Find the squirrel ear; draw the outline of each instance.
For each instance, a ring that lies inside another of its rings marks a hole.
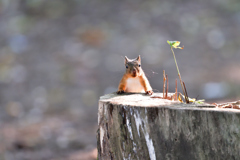
[[[125,64],[130,60],[126,57],[128,56],[125,56]]]
[[[135,59],[139,62],[141,62],[141,60],[140,55]]]

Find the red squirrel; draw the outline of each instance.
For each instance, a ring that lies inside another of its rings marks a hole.
[[[128,59],[125,55],[125,61],[126,71],[121,80],[119,84],[117,94],[121,94],[125,92],[143,93],[144,92],[148,95],[152,95],[153,92],[149,82],[144,72],[141,67],[141,60],[140,55],[135,59]]]

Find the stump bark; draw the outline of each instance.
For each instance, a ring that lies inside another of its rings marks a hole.
[[[240,156],[240,111],[233,109],[220,109],[210,105],[200,105],[175,103],[171,101],[163,99],[155,98],[142,94],[129,94],[125,95],[109,94],[101,97],[99,101],[98,118],[98,129],[97,133],[98,147],[98,156],[99,160],[152,160],[167,159],[172,160],[176,159],[181,160],[187,160],[238,159]],[[161,96],[163,95],[155,94],[153,96]]]

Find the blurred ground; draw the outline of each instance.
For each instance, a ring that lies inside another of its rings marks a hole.
[[[121,1],[95,0],[91,1],[83,0],[21,0],[17,1],[5,0],[0,0],[0,105],[1,109],[0,116],[0,160],[61,159],[95,159],[96,151],[97,109],[99,96],[117,90],[117,85],[124,71],[123,58],[126,54],[130,59],[142,55],[142,66],[148,76],[152,86],[157,91],[162,91],[162,71],[166,70],[169,80],[170,90],[174,91],[174,86],[177,73],[172,55],[167,40],[179,40],[185,48],[175,52],[182,78],[186,84],[189,96],[193,98],[203,98],[207,100],[228,99],[238,100],[240,96],[240,77],[239,73],[240,67],[240,2],[236,0],[226,1],[222,0],[204,1],[177,0],[169,1],[165,0],[161,1],[153,0],[145,1],[141,0]]]

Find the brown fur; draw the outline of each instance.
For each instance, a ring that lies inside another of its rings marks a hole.
[[[153,92],[149,82],[143,71],[140,65],[141,65],[141,60],[140,55],[135,59],[128,59],[125,55],[125,66],[127,66],[126,71],[121,80],[118,87],[118,92],[116,93],[120,94],[126,92],[131,92],[131,90],[135,90],[133,91],[138,93],[143,91],[141,90],[144,90],[146,94],[150,94],[150,96]],[[129,81],[132,81],[134,84],[131,85]],[[138,82],[139,80],[140,87],[138,84],[133,82]],[[132,86],[129,86],[130,85]]]

